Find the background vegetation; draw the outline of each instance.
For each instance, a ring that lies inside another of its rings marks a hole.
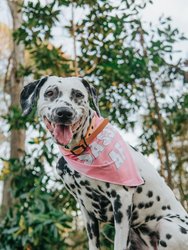
[[[56,151],[51,143],[42,126],[34,114],[27,118],[22,117],[19,105],[19,95],[24,83],[32,79],[51,74],[61,76],[86,76],[98,89],[100,100],[100,107],[104,116],[107,116],[122,129],[128,131],[140,130],[139,145],[135,145],[146,155],[154,154],[157,160],[156,164],[160,173],[175,192],[186,209],[188,205],[188,184],[186,180],[188,176],[186,170],[188,163],[188,135],[187,131],[188,121],[187,111],[188,107],[188,94],[184,69],[186,62],[177,56],[174,45],[181,40],[186,39],[179,30],[171,26],[171,18],[161,17],[157,26],[144,23],[140,18],[140,11],[153,2],[149,0],[142,1],[126,0],[113,1],[99,0],[81,0],[77,1],[59,0],[53,0],[46,4],[36,1],[13,0],[8,2],[12,17],[13,29],[0,25],[3,34],[0,45],[0,60],[5,61],[6,69],[0,74],[2,95],[2,113],[1,124],[5,124],[9,131],[4,130],[1,141],[9,140],[4,145],[10,149],[10,153],[1,158],[3,165],[0,178],[4,181],[3,201],[1,210],[0,237],[0,249],[12,250],[23,249],[29,250],[46,249],[87,249],[87,240],[80,217],[79,209],[73,198],[68,194],[59,180],[55,180],[50,170],[56,161]],[[109,225],[101,225],[103,249],[113,249],[113,228]],[[69,55],[64,53],[64,48],[55,46],[56,34],[56,29],[63,31],[61,40],[68,36],[73,48]],[[77,12],[82,13],[77,23],[75,16]],[[64,16],[65,11],[70,13],[68,21]]]

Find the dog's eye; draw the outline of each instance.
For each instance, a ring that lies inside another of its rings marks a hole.
[[[54,94],[52,90],[50,90],[45,93],[45,97],[50,97],[54,95],[52,94]]]
[[[85,96],[80,92],[76,92],[75,95],[77,98],[80,98]]]

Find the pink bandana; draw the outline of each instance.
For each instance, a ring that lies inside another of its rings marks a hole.
[[[60,150],[68,164],[75,170],[91,178],[98,180],[115,184],[130,186],[137,186],[143,184],[144,182],[132,158],[130,151],[130,147],[123,139],[117,130],[109,123],[96,137],[83,153],[79,155],[75,155],[61,146],[59,146]],[[102,122],[103,118],[96,116],[96,126]]]

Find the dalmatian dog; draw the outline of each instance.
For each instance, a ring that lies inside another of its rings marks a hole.
[[[84,141],[85,138],[94,116],[100,116],[99,110],[97,104],[97,98],[95,89],[86,80],[76,77],[71,77],[65,78],[53,76],[49,76],[33,82],[25,86],[21,94],[21,104],[24,115],[28,115],[36,104],[39,115],[42,117],[55,142],[63,147],[63,152],[57,164],[57,170],[70,193],[75,197],[79,204],[84,219],[89,241],[89,250],[100,250],[99,233],[99,222],[108,222],[114,224],[115,229],[114,250],[188,250],[188,217],[186,212],[174,195],[171,189],[166,185],[164,181],[146,159],[138,152],[130,147],[130,153],[134,161],[143,180],[143,184],[133,185],[121,185],[90,177],[74,169],[66,159],[64,152],[68,152],[73,155],[83,156],[85,151],[91,147],[92,141],[83,145],[79,146],[80,141]]]

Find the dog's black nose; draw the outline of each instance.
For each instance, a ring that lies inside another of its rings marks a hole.
[[[73,113],[70,109],[64,108],[57,108],[55,111],[55,113],[58,118],[71,119],[73,117]]]

